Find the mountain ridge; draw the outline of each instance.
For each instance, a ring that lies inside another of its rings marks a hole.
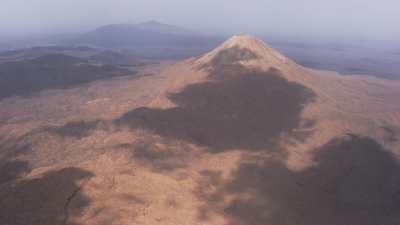
[[[68,42],[76,44],[87,44],[102,47],[178,47],[182,47],[207,46],[215,44],[217,42],[216,38],[207,36],[191,31],[187,29],[172,25],[160,23],[155,21],[149,21],[144,23],[132,24],[109,24],[88,32]]]

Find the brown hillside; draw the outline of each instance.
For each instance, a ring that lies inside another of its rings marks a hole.
[[[179,62],[171,62],[140,68],[136,76],[125,76],[60,90],[46,90],[35,96],[6,98],[0,101],[0,209],[0,225],[50,225],[59,224],[82,225],[140,224],[241,225],[371,225],[400,223],[400,167],[399,163],[400,143],[400,83],[368,77],[354,76],[344,77],[332,72],[311,70],[298,65],[256,38],[246,35],[239,35],[230,39],[214,50],[202,56]]]

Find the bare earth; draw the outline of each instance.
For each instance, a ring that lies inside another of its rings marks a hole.
[[[400,82],[361,76],[341,76],[333,72],[317,71],[300,66],[253,37],[243,35],[233,37],[215,50],[203,56],[179,62],[167,62],[141,68],[139,77],[121,77],[67,89],[44,91],[32,97],[13,97],[0,100],[0,225],[53,225],[57,224],[92,225],[130,224],[245,225],[361,225],[400,224],[400,166],[399,162],[400,146]]]

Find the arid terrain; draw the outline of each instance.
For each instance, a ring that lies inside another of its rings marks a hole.
[[[16,93],[0,95],[0,225],[150,225],[154,224],[181,225],[365,225],[400,224],[400,103],[400,81],[385,80],[367,76],[342,76],[334,72],[314,70],[299,65],[255,37],[238,34],[210,52],[200,56],[180,61],[164,61],[160,63],[136,66],[132,69],[113,67],[119,75],[102,74],[83,80],[72,79],[71,85],[59,87],[56,81],[27,95],[24,86]]]

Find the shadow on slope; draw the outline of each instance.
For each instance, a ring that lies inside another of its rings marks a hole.
[[[351,136],[344,138],[337,138],[316,150],[314,158],[316,165],[299,172],[289,170],[280,160],[243,159],[239,167],[228,181],[224,180],[214,171],[203,172],[204,182],[199,184],[198,197],[206,203],[199,212],[202,219],[206,219],[212,213],[224,213],[230,220],[229,225],[243,225],[247,224],[258,225],[268,224],[281,225],[289,225],[293,224],[302,225],[334,225],[341,224],[364,225],[389,224],[400,224],[400,166],[394,157],[374,140],[364,137]],[[205,181],[209,185],[204,185]],[[228,204],[223,204],[224,200]]]
[[[12,181],[19,178],[23,175],[30,171],[31,169],[28,163],[24,161],[18,160],[0,160],[0,185],[7,182]]]
[[[35,132],[48,132],[52,134],[55,134],[61,137],[71,137],[80,139],[91,135],[92,133],[99,125],[104,123],[104,121],[98,120],[86,121],[80,120],[82,121],[72,121],[67,123],[62,126],[56,127],[48,127],[41,129]]]
[[[31,168],[28,162],[16,159],[18,158],[16,157],[31,150],[31,144],[23,140],[23,138],[9,139],[0,137],[0,185],[7,182],[12,181],[21,177],[25,174],[30,172]]]
[[[123,125],[135,129],[139,128],[152,131],[162,136],[167,137],[186,140],[209,148],[215,152],[237,148],[260,150],[267,148],[273,148],[277,143],[279,136],[284,133],[289,132],[300,125],[300,115],[304,105],[312,100],[314,95],[311,91],[299,84],[287,81],[279,75],[279,71],[272,69],[267,72],[247,69],[240,66],[230,65],[220,67],[212,71],[207,82],[189,85],[180,92],[168,96],[178,106],[168,109],[141,108],[128,112],[116,121],[116,125]]]
[[[71,87],[80,84],[85,84],[97,80],[132,74],[135,72],[109,65],[100,65],[102,66],[88,64],[82,59],[61,54],[53,54],[39,57],[34,59],[4,63],[0,64],[0,99],[17,95],[27,95],[44,90],[50,89],[65,88]]]
[[[67,168],[56,171],[49,172],[40,177],[32,179],[19,181],[12,185],[8,185],[0,186],[0,218],[1,224],[8,225],[23,225],[28,224],[32,225],[53,224],[66,224],[70,215],[79,215],[80,211],[89,203],[89,199],[79,192],[81,187],[78,183],[94,175],[87,171],[76,168]]]

